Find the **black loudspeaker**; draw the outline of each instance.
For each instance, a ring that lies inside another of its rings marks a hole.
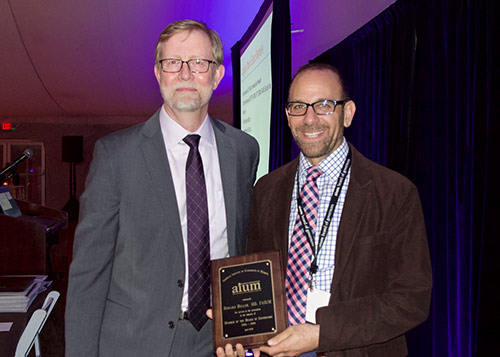
[[[75,163],[83,161],[83,136],[62,136],[62,162]]]

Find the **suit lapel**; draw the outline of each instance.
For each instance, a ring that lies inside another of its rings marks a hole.
[[[350,144],[353,156],[350,180],[339,227],[337,237],[335,259],[335,269],[332,284],[331,291],[334,292],[342,278],[343,273],[354,243],[358,236],[360,226],[366,212],[367,200],[369,194],[366,188],[371,182],[371,178],[369,173],[363,166],[362,162],[365,158]]]
[[[174,237],[175,245],[182,255],[184,250],[182,239],[182,234],[176,196],[164,142],[159,123],[159,112],[152,116],[145,124],[142,131],[144,141],[141,146],[141,150],[147,167],[147,173],[151,180],[156,193],[159,198],[165,212],[165,218],[167,222],[168,235]]]
[[[228,246],[230,256],[233,256],[246,247],[237,247],[236,233],[237,211],[237,193],[236,191],[238,186],[237,177],[236,151],[234,139],[226,135],[226,131],[224,126],[216,120],[210,118],[214,132],[216,140],[223,190],[226,215]]]
[[[277,213],[277,217],[271,217],[271,223],[269,226],[274,227],[274,231],[269,238],[274,240],[274,247],[282,251],[282,255],[283,267],[286,268],[288,256],[289,223],[292,192],[294,188],[295,178],[299,161],[298,157],[285,166],[281,176],[278,180],[277,190],[275,192],[275,198],[272,204],[277,206],[272,211]],[[286,197],[289,199],[282,199]]]

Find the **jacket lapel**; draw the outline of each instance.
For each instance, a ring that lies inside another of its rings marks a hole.
[[[299,158],[297,157],[285,167],[278,182],[275,199],[273,203],[277,206],[274,212],[277,212],[278,217],[272,217],[273,223],[271,225],[274,229],[274,234],[269,238],[274,240],[274,246],[282,252],[283,267],[286,269],[288,256],[288,245],[289,223],[292,193],[294,186],[296,173],[299,162]],[[285,197],[289,199],[282,199]]]
[[[223,190],[226,215],[228,246],[230,256],[234,256],[245,249],[245,247],[237,247],[236,231],[237,213],[237,193],[236,191],[238,187],[237,176],[236,153],[235,143],[233,138],[226,135],[226,129],[222,124],[210,117],[216,140]]]
[[[358,236],[360,226],[366,212],[368,192],[366,188],[372,181],[369,173],[364,167],[362,162],[365,158],[350,144],[353,157],[352,161],[350,181],[342,213],[336,241],[335,268],[331,289],[332,294],[335,291],[342,277],[346,264],[349,259],[353,245]]]
[[[152,182],[152,185],[163,207],[165,213],[166,225],[168,230],[167,234],[172,237],[178,250],[182,255],[184,250],[183,245],[179,214],[175,191],[170,169],[167,155],[159,122],[159,112],[158,112],[145,123],[142,132],[145,141],[141,144],[141,149],[147,168],[147,173]]]

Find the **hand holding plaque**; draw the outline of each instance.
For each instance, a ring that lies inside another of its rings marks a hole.
[[[211,270],[213,321],[213,333],[214,349],[229,344],[241,343],[245,348],[250,348],[265,345],[268,339],[283,331],[287,326],[288,322],[284,291],[284,277],[280,254],[278,251],[251,254],[211,261]]]

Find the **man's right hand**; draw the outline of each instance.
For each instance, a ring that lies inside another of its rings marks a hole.
[[[242,345],[238,343],[235,347],[236,347],[236,351],[234,351],[232,344],[228,344],[224,347],[226,348],[220,347],[217,348],[216,353],[217,357],[245,357],[245,351]],[[213,320],[213,316],[212,309],[208,309],[206,312],[207,317]],[[256,350],[255,349],[254,354],[255,357],[259,357],[260,355],[260,351]]]

